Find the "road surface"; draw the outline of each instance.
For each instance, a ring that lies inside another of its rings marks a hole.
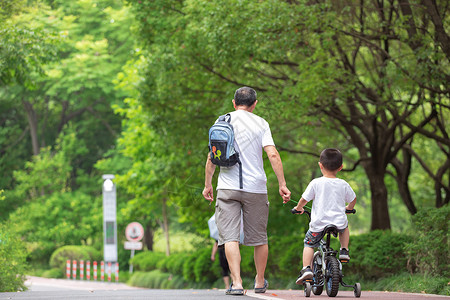
[[[252,299],[277,300],[306,299],[302,290],[269,290],[264,294],[256,294],[251,290],[247,290],[245,296],[229,296],[225,295],[225,290],[214,289],[204,290],[185,289],[181,290],[168,290],[146,289],[131,287],[121,283],[112,283],[88,281],[78,281],[62,279],[50,279],[35,277],[28,277],[26,284],[29,288],[27,292],[7,293],[0,293],[0,300],[12,299],[17,300],[88,300],[121,299],[139,300],[143,299],[170,300],[207,300],[211,299],[218,300],[224,299],[225,300]],[[359,299],[368,299],[372,300],[383,299],[397,299],[414,300],[418,299],[441,300],[450,300],[449,296],[403,293],[379,292],[363,291]],[[348,291],[340,290],[335,299],[355,299],[353,291]],[[311,294],[310,299],[329,299],[325,291],[322,295],[318,296]]]

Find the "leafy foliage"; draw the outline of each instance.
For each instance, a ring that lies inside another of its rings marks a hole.
[[[71,261],[75,260],[79,263],[80,260],[87,261],[101,261],[101,256],[99,251],[92,247],[86,246],[78,246],[68,245],[59,248],[54,251],[50,257],[49,264],[53,269],[57,269],[61,274],[65,274],[67,260],[71,260]],[[51,272],[56,272],[55,270]]]
[[[2,266],[0,269],[0,292],[14,292],[27,289],[24,284],[26,268],[26,251],[24,243],[21,240],[19,236],[15,235],[8,223],[4,224],[0,223],[0,265]]]
[[[450,268],[448,262],[450,255],[450,239],[449,232],[450,206],[447,205],[439,209],[431,208],[427,208],[417,214],[413,217],[414,229],[414,242],[409,242],[406,248],[408,260],[409,269],[425,275],[438,274],[445,276],[450,276]]]
[[[160,262],[165,256],[164,254],[160,252],[147,251],[139,253],[133,257],[130,261],[136,269],[136,270],[145,271],[149,271],[157,269],[158,262]]]
[[[351,236],[349,245],[351,258],[351,263],[346,266],[344,272],[356,274],[364,278],[372,279],[379,278],[393,274],[397,274],[406,271],[407,259],[404,254],[406,245],[411,241],[411,237],[405,234],[400,234],[388,231],[383,231],[377,230],[363,235]]]

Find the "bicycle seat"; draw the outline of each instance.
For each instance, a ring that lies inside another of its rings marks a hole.
[[[335,237],[337,237],[338,233],[338,228],[334,225],[330,224],[332,225],[328,225],[324,228],[323,232],[323,236],[324,236],[328,233],[330,233]]]

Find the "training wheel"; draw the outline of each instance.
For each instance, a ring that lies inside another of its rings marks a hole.
[[[361,295],[361,287],[360,283],[356,283],[354,289],[354,294],[356,298],[359,298]]]
[[[305,282],[304,285],[304,289],[305,297],[310,297],[311,291],[311,286],[310,282]]]

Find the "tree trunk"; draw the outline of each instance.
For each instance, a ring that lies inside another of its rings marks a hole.
[[[25,100],[22,100],[23,105],[27,114],[27,117],[30,129],[30,133],[32,142],[32,145],[33,155],[38,155],[40,152],[40,148],[38,136],[38,125],[36,113],[31,103]]]
[[[372,195],[371,194],[372,210],[372,217],[371,230],[378,230],[376,229],[386,230],[391,229],[390,220],[388,209],[388,195],[386,186],[384,180],[384,172],[379,173],[365,169],[369,179]]]
[[[153,240],[154,235],[153,228],[150,226],[152,225],[146,225],[145,230],[144,239],[145,245],[146,243],[147,248],[149,251],[153,251],[154,238]]]
[[[165,234],[166,244],[166,255],[169,256],[170,254],[170,249],[169,230],[169,225],[167,211],[167,199],[165,198],[163,198],[163,204],[162,208],[163,216],[163,223],[164,227],[163,229]]]
[[[411,168],[412,156],[407,150],[403,150],[403,163],[398,158],[394,158],[391,162],[395,169],[397,174],[394,177],[397,183],[399,193],[404,203],[412,215],[416,214],[417,210],[414,204],[410,191],[408,184],[409,176],[411,172]]]

